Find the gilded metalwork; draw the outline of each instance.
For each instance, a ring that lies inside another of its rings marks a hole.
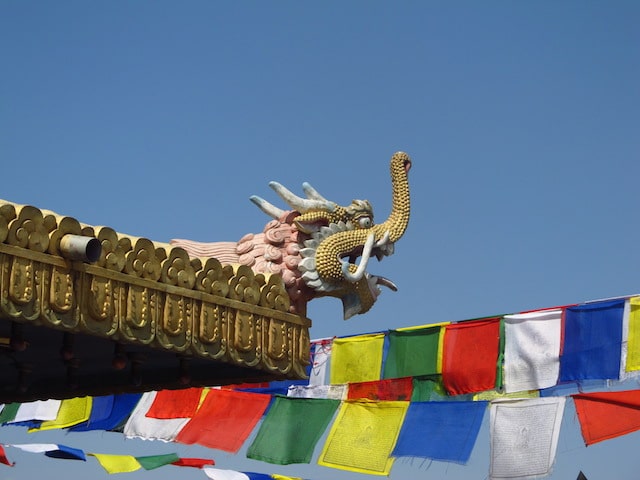
[[[182,359],[197,358],[219,361],[288,377],[303,378],[309,359],[309,319],[289,312],[290,300],[280,275],[256,274],[247,266],[223,265],[215,258],[191,258],[183,248],[120,234],[111,228],[83,225],[73,218],[0,200],[0,316],[16,322],[48,327],[66,332],[87,334],[113,340],[115,344],[141,345],[178,353]],[[94,264],[66,259],[59,252],[60,239],[66,234],[81,235],[99,239],[102,248],[99,260]]]

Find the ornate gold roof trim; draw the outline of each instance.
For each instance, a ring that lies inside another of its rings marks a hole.
[[[82,224],[75,219],[37,208],[0,200],[0,317],[17,322],[106,338],[118,343],[141,345],[178,353],[184,356],[230,363],[292,378],[305,378],[305,368],[309,362],[309,319],[289,313],[290,301],[280,275],[256,274],[247,266],[222,265],[216,258],[190,258],[183,248],[121,234],[108,227],[96,227]],[[66,234],[94,238],[100,242],[101,250],[98,260],[93,264],[66,258],[61,251],[61,241]]]

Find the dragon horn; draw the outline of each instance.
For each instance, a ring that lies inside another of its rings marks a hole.
[[[304,199],[294,194],[278,182],[273,181],[268,184],[290,207],[302,213],[312,210],[323,210],[331,212],[335,211],[336,204],[325,199]]]
[[[285,211],[273,205],[267,201],[258,196],[254,195],[249,198],[256,205],[265,213],[271,217],[275,219],[281,218]]]
[[[308,198],[310,199],[322,201],[328,203],[326,204],[332,203],[320,194],[318,192],[315,188],[311,186],[308,182],[303,182],[302,187],[303,191],[307,197]]]

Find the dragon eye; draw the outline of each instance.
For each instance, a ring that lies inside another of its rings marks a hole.
[[[368,228],[372,226],[372,219],[369,217],[362,217],[358,219],[358,225],[362,228]]]

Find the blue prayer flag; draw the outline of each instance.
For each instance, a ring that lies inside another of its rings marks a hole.
[[[136,394],[122,394],[114,395],[112,401],[112,406],[108,416],[101,419],[93,419],[93,409],[92,416],[88,422],[73,426],[68,430],[72,431],[107,430],[115,430],[125,422],[128,418],[143,394],[134,393]],[[100,397],[94,397],[94,405],[96,398]],[[102,406],[105,407],[104,403]]]
[[[610,301],[596,302],[566,308],[564,323],[564,343],[560,358],[560,381],[565,382],[590,379],[619,379],[622,336],[622,324],[625,299]]]
[[[252,472],[241,472],[248,476],[250,480],[273,480],[273,477],[270,475]]]
[[[82,450],[58,444],[58,450],[51,450],[44,452],[46,456],[53,458],[63,459],[78,460],[87,461],[84,453]]]
[[[68,430],[73,431],[88,431],[94,429],[93,425],[99,422],[102,422],[109,418],[113,409],[114,399],[114,395],[107,395],[105,396],[92,397],[92,403],[90,416],[88,420],[73,426]]]
[[[392,454],[395,457],[409,456],[465,464],[469,459],[479,431],[488,402],[484,401],[458,402],[412,402],[409,406],[396,446]]]

